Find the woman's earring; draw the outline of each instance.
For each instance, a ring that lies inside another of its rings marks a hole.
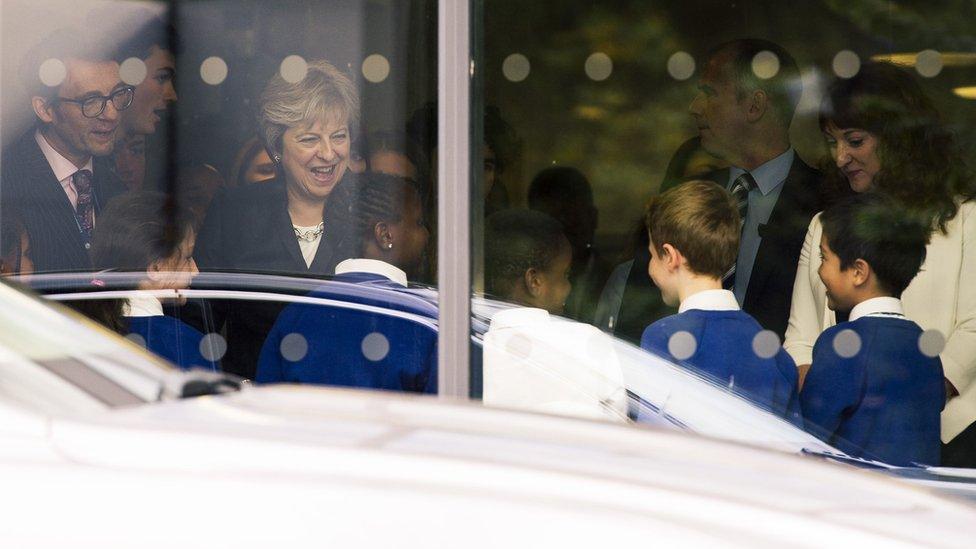
[[[388,249],[392,249],[393,248],[393,244],[392,242],[388,242],[386,245],[387,250]]]
[[[281,159],[280,155],[276,154],[273,156],[273,160],[276,164],[280,163]]]

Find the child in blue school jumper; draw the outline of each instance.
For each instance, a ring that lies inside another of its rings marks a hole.
[[[283,310],[265,341],[260,354],[255,381],[259,383],[305,383],[416,392],[437,393],[437,330],[433,320],[420,322],[405,315],[379,314],[371,306],[403,310],[409,304],[397,290],[407,288],[408,273],[415,273],[423,258],[429,235],[423,219],[421,191],[414,181],[389,175],[368,173],[357,178],[345,180],[332,189],[325,211],[326,231],[338,235],[339,247],[351,249],[354,257],[337,264],[334,280],[376,288],[360,295],[352,287],[343,299],[349,306],[333,307],[296,303]],[[328,297],[337,287],[315,290],[310,296]],[[428,316],[429,311],[419,310],[412,316]]]
[[[801,395],[801,403],[808,430],[850,455],[880,460],[893,465],[938,464],[940,460],[940,415],[945,399],[943,371],[937,352],[922,353],[922,329],[903,314],[900,296],[923,264],[930,230],[878,195],[862,194],[829,209],[822,214],[823,235],[820,244],[822,263],[818,273],[826,288],[828,308],[837,311],[850,311],[849,320],[825,330],[815,343],[811,368],[806,376]]]
[[[143,273],[136,292],[124,299],[80,301],[70,304],[82,313],[120,333],[135,336],[147,349],[184,369],[197,368],[218,371],[220,366],[214,361],[204,357],[201,350],[204,334],[178,318],[164,314],[163,303],[147,290],[177,290],[187,288],[198,271],[193,256],[195,234],[190,213],[174,206],[162,192],[134,191],[114,198],[101,213],[92,234],[92,260],[97,269]]]
[[[802,423],[797,393],[798,373],[794,362],[781,347],[775,335],[763,329],[753,317],[741,310],[732,292],[724,289],[721,283],[737,256],[741,223],[737,204],[728,192],[711,182],[689,181],[652,199],[644,217],[650,238],[649,276],[660,289],[666,304],[679,307],[679,313],[662,319],[645,328],[641,340],[641,347],[705,374],[763,407],[795,424]]]

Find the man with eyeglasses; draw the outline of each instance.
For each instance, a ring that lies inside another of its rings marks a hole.
[[[24,220],[29,238],[36,272],[90,270],[92,266],[88,251],[91,246],[91,236],[99,211],[114,196],[122,192],[124,187],[109,167],[107,157],[114,150],[122,112],[132,104],[134,89],[120,80],[118,63],[112,59],[108,45],[87,44],[84,32],[77,30],[60,30],[28,54],[21,71],[30,95],[30,104],[37,123],[3,153],[0,181],[0,201],[15,203]]]

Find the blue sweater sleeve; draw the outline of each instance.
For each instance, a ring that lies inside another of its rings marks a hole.
[[[784,417],[792,423],[802,428],[804,424],[798,388],[798,371],[794,360],[781,348],[776,357],[777,368],[783,376],[785,385],[785,389],[784,393],[788,394],[783,413]]]
[[[830,329],[821,334],[814,346],[812,365],[806,377],[800,400],[806,430],[828,442],[844,420],[859,404],[863,390],[863,366],[857,358],[842,358],[833,349],[833,340],[839,329]]]

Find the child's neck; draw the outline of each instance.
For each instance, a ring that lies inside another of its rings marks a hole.
[[[688,273],[682,279],[678,289],[679,302],[684,302],[688,297],[707,290],[722,290],[722,285],[721,280],[713,277]]]

